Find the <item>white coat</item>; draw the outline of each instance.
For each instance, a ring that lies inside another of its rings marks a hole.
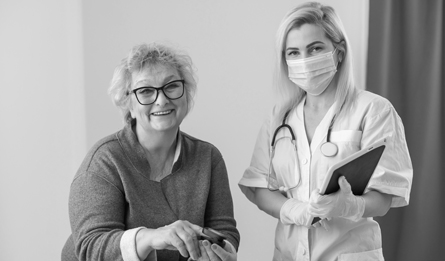
[[[289,114],[287,122],[292,128],[296,136],[297,151],[298,157],[292,156],[291,149],[292,143],[287,139],[282,139],[277,145],[273,162],[273,177],[278,184],[288,187],[296,186],[300,181],[300,186],[287,192],[287,198],[295,198],[304,202],[308,202],[312,190],[320,187],[330,166],[351,154],[369,145],[382,138],[387,136],[387,146],[365,192],[373,189],[393,196],[391,207],[401,207],[408,204],[412,180],[413,170],[405,138],[404,128],[400,118],[389,101],[382,97],[366,91],[359,91],[356,103],[347,116],[339,118],[334,123],[331,134],[331,141],[338,146],[338,154],[333,157],[325,157],[320,151],[321,144],[326,141],[327,132],[333,116],[335,103],[326,114],[316,129],[310,146],[306,137],[303,110],[305,99]],[[285,225],[278,221],[275,234],[275,242],[274,261],[286,260],[318,260],[322,261],[347,260],[383,260],[380,226],[371,218],[363,218],[356,222],[341,218],[335,218],[327,222],[329,228],[328,232],[322,227],[308,229],[302,226],[292,225]],[[273,114],[263,125],[258,136],[250,166],[244,173],[239,185],[246,197],[253,202],[255,188],[267,188],[267,175],[269,171],[270,148],[271,138],[277,126],[272,126]],[[288,131],[283,130],[278,133],[277,138],[290,135]]]

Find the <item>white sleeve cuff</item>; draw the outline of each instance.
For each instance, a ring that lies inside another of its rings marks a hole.
[[[120,247],[122,255],[123,260],[126,261],[140,261],[139,257],[138,256],[136,246],[136,236],[139,231],[145,227],[137,227],[139,228],[130,229],[125,231],[121,238],[120,243]]]

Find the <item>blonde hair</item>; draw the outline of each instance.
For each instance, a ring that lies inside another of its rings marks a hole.
[[[278,91],[278,101],[275,107],[277,117],[275,124],[279,125],[286,112],[296,107],[305,95],[305,91],[295,85],[288,77],[288,68],[284,54],[287,36],[291,29],[298,28],[304,24],[311,24],[316,25],[323,29],[327,37],[338,51],[343,54],[343,58],[337,67],[338,84],[335,96],[337,103],[335,110],[337,117],[341,117],[344,113],[352,107],[357,90],[354,82],[352,62],[352,52],[342,23],[332,7],[322,5],[316,2],[309,2],[299,6],[287,13],[282,20],[277,32],[276,41],[276,58],[274,80],[274,86]]]
[[[187,115],[195,105],[193,100],[197,89],[197,81],[196,72],[191,59],[188,55],[180,51],[166,45],[157,43],[151,43],[149,44],[142,44],[134,46],[127,56],[121,62],[115,69],[108,92],[112,100],[113,104],[120,108],[125,122],[131,121],[131,116],[130,112],[131,102],[130,95],[132,80],[132,73],[151,68],[161,65],[165,66],[169,66],[176,69],[181,77],[185,82],[184,88],[187,101]]]

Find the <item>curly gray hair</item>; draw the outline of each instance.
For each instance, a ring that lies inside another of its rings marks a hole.
[[[166,45],[157,43],[152,43],[148,44],[142,44],[134,46],[126,58],[125,57],[115,69],[108,92],[113,102],[121,111],[125,122],[131,121],[131,117],[130,113],[131,103],[130,95],[132,80],[132,73],[161,65],[170,66],[176,69],[185,82],[185,90],[187,102],[187,115],[194,106],[194,98],[197,87],[197,80],[195,68],[189,55]]]

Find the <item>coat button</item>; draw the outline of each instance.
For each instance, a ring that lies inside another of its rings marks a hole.
[[[302,161],[302,164],[305,165],[306,165],[308,161],[305,157]]]

